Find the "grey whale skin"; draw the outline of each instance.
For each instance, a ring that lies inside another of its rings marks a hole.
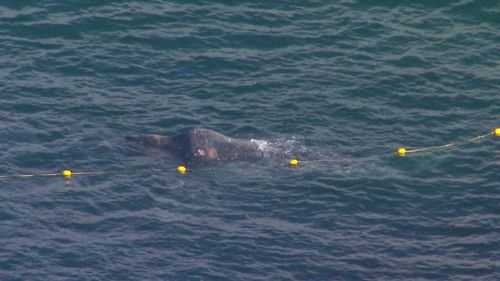
[[[187,162],[199,164],[215,162],[216,161],[247,160],[256,160],[261,159],[265,156],[263,151],[256,142],[232,138],[208,129],[193,129],[185,133],[174,136],[150,135],[127,136],[127,140],[132,140],[147,146],[155,147],[167,150],[176,154]]]

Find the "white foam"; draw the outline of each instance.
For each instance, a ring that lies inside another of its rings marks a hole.
[[[258,149],[262,151],[265,151],[269,146],[268,142],[264,140],[260,140],[252,139],[249,141],[258,145]]]

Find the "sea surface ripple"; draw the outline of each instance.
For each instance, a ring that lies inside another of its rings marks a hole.
[[[500,7],[497,1],[388,1],[366,0],[324,1],[112,1],[26,1],[2,0],[0,10],[0,175],[59,172],[67,168],[77,171],[107,171],[105,176],[2,178],[0,184],[0,280],[500,280],[500,139],[491,136],[456,147],[401,157],[393,155],[397,147],[427,147],[465,140],[489,132],[500,125]],[[291,168],[279,163],[225,163],[179,175],[173,171],[180,161],[164,152],[124,142],[126,134],[174,134],[196,127],[210,128],[233,137],[265,140],[269,144],[325,159]]]

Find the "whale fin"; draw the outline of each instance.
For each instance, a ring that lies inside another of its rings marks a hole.
[[[143,145],[153,147],[168,149],[172,149],[176,147],[176,143],[174,139],[172,137],[153,134],[149,135],[138,135],[126,136],[126,140],[134,141]]]

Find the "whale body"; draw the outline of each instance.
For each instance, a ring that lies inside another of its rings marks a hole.
[[[147,146],[155,147],[173,152],[187,162],[199,164],[221,161],[248,160],[256,160],[264,158],[264,152],[257,142],[252,140],[244,140],[232,138],[208,129],[193,129],[185,133],[174,136],[155,135],[155,134],[150,135],[128,136],[127,139],[132,140]]]

